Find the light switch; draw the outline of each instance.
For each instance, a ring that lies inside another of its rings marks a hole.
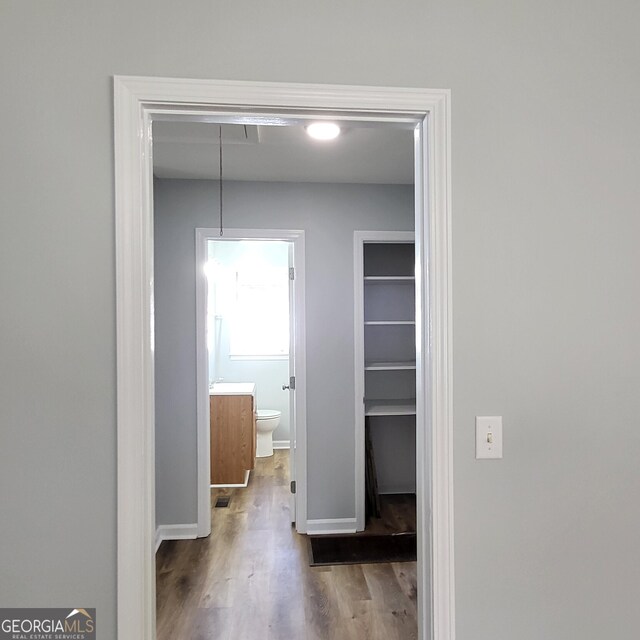
[[[499,459],[503,457],[502,422],[502,416],[481,417],[476,415],[476,459]]]

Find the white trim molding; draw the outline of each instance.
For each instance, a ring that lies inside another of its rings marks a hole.
[[[207,283],[204,268],[207,261],[207,253],[206,238],[202,238],[196,229],[195,246],[195,287],[196,307],[195,312],[196,328],[196,404],[197,454],[197,507],[198,537],[207,537],[211,532],[211,485],[210,416],[209,375],[209,362],[206,342],[207,312]],[[244,482],[248,482],[248,472]]]
[[[275,450],[279,450],[290,449],[290,444],[291,446],[290,440],[274,440],[273,443],[273,449]]]
[[[420,640],[455,640],[454,604],[452,428],[451,389],[451,235],[450,92],[446,90],[130,77],[114,77],[117,352],[117,505],[117,640],[155,640],[154,386],[153,333],[153,192],[151,123],[157,119],[219,122],[301,124],[311,119],[323,118],[375,124],[411,126],[415,132],[415,185],[417,270],[416,287],[421,320],[416,326],[418,353],[416,372],[418,388],[417,419],[425,423],[417,432],[418,574],[418,623]],[[298,520],[306,523],[306,514],[298,514]],[[296,447],[307,446],[298,439]]]
[[[310,535],[347,534],[354,533],[356,532],[356,518],[341,518],[339,519],[315,519],[307,521],[307,534]]]
[[[166,540],[173,540],[194,539],[197,537],[198,527],[197,523],[191,524],[158,525],[156,529],[155,544],[155,549],[156,553],[161,543]]]
[[[424,554],[423,561],[418,563],[418,586],[431,584],[431,640],[455,640],[455,577],[454,554],[453,459],[452,355],[452,314],[451,163],[450,96],[445,91],[440,100],[434,101],[428,116],[416,127],[415,162],[416,171],[415,190],[416,212],[422,211],[424,215],[416,215],[416,247],[418,268],[416,272],[416,315],[417,365],[416,373],[417,395],[417,420],[424,420],[426,429],[417,429],[417,484],[428,496],[426,508],[424,499],[419,496],[417,531],[419,560],[421,549]]]

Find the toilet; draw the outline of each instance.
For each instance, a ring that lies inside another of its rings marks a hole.
[[[279,424],[281,416],[281,411],[265,409],[256,411],[257,415],[256,425],[257,435],[256,458],[273,456],[273,433]]]

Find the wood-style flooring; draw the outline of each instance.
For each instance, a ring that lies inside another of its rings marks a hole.
[[[387,495],[380,495],[381,513],[379,518],[369,518],[366,524],[365,531],[356,535],[405,533],[410,532],[416,532],[416,498],[415,494],[389,494]]]
[[[156,556],[157,576],[157,640],[412,640],[417,638],[416,605],[416,563],[403,563],[310,567],[306,537],[298,535],[291,525],[289,511],[288,451],[276,451],[274,457],[258,459],[247,489],[212,490],[212,505],[219,495],[231,495],[229,507],[213,509],[212,535],[205,539],[163,542]]]

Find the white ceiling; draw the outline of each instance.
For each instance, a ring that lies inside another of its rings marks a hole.
[[[413,131],[403,128],[348,125],[336,140],[327,142],[314,141],[307,135],[303,126],[297,125],[285,126],[224,124],[222,128],[223,146],[223,180],[404,184],[413,184]],[[154,175],[159,178],[210,179],[219,180],[219,125],[199,122],[160,122],[153,124],[153,145]]]

